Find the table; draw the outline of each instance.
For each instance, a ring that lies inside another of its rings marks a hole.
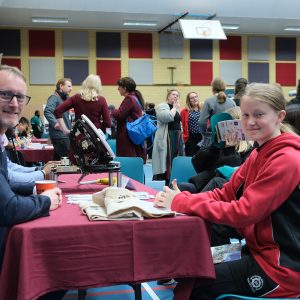
[[[54,151],[53,147],[49,146],[46,146],[46,148],[40,149],[21,148],[19,147],[16,148],[18,151],[22,153],[23,158],[25,162],[45,162],[52,161],[54,158]]]
[[[31,138],[31,142],[44,144],[48,144],[49,139],[47,138]]]
[[[196,277],[204,279],[214,279],[215,275],[210,249],[208,229],[205,221],[198,217],[180,216],[173,218],[150,219],[141,221],[88,221],[87,217],[80,214],[79,206],[68,204],[64,200],[62,207],[50,213],[50,217],[41,218],[26,223],[13,226],[8,235],[0,280],[0,300],[32,300],[49,291],[60,289],[84,289],[92,287],[125,283],[137,283],[159,279]],[[60,176],[59,180],[68,180],[68,183],[63,183],[59,186],[67,193],[78,192],[78,174]],[[80,186],[81,192],[95,190],[100,190],[100,185],[91,184]],[[156,192],[137,182],[132,180],[133,184],[138,191]],[[97,177],[106,175],[92,174],[85,177],[89,179]]]

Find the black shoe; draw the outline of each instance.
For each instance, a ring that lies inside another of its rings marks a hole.
[[[166,279],[162,280],[158,280],[157,283],[159,285],[166,285],[164,286],[172,285],[176,282],[175,281],[174,279]]]

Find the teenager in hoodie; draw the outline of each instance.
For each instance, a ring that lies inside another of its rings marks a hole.
[[[155,201],[157,206],[168,207],[175,211],[193,215],[197,215],[210,222],[235,227],[245,239],[249,251],[239,260],[215,265],[216,275],[216,280],[207,285],[194,288],[190,299],[213,299],[217,296],[226,293],[231,293],[249,296],[281,297],[285,298],[300,297],[300,241],[299,237],[300,219],[300,137],[293,133],[287,126],[282,124],[285,114],[285,99],[279,87],[275,85],[255,83],[249,85],[246,89],[245,95],[241,98],[242,124],[248,138],[257,142],[258,147],[252,151],[245,163],[234,173],[229,182],[224,185],[222,189],[196,194],[181,191],[175,186],[173,191],[166,186],[163,192],[159,192]]]

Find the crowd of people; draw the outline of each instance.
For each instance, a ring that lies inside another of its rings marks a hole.
[[[48,178],[52,167],[63,157],[68,157],[71,151],[69,137],[73,123],[85,114],[94,125],[116,141],[116,156],[141,157],[145,163],[148,157],[152,160],[153,180],[165,180],[166,186],[156,196],[155,205],[187,214],[198,215],[212,224],[211,246],[229,244],[231,238],[245,239],[246,243],[241,259],[215,265],[216,280],[200,287],[194,286],[190,299],[213,299],[219,295],[229,293],[252,296],[283,297],[297,297],[300,293],[298,286],[300,275],[298,220],[300,215],[299,203],[300,147],[300,122],[299,116],[300,80],[298,84],[296,97],[287,103],[280,86],[273,84],[249,83],[244,77],[235,81],[235,94],[233,98],[226,96],[226,83],[220,78],[214,78],[211,84],[212,96],[202,101],[196,91],[186,94],[185,107],[181,107],[179,89],[167,89],[166,100],[156,105],[145,101],[133,78],[123,77],[116,82],[121,99],[119,107],[109,105],[103,94],[100,76],[91,74],[84,80],[78,92],[71,97],[72,82],[70,78],[59,79],[53,94],[49,96],[43,113],[49,124],[49,137],[54,147],[54,159],[43,166],[24,167],[11,161],[7,154],[16,139],[33,135],[37,138],[43,137],[44,125],[41,112],[37,109],[30,121],[21,115],[30,98],[27,94],[26,78],[17,68],[0,65],[0,144],[1,148],[0,167],[1,197],[0,206],[0,265],[4,251],[6,230],[11,226],[37,218],[49,216],[51,210],[59,208],[62,200],[62,192],[58,187],[37,195],[33,194],[34,181]],[[145,113],[150,114],[157,124],[157,130],[154,139],[150,138],[140,145],[135,145],[128,136],[126,124],[140,118]],[[169,182],[173,158],[186,155],[190,156],[197,174],[186,183]],[[224,142],[217,141],[215,123],[225,114],[241,122],[248,141],[241,140],[228,133]],[[67,291],[61,290],[46,294],[38,299],[61,299]],[[71,120],[69,110],[74,109],[75,119]],[[220,168],[224,166],[228,167],[226,175]]]

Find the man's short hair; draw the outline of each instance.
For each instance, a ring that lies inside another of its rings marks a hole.
[[[69,78],[61,78],[63,79],[59,79],[56,84],[56,90],[60,90],[60,85],[65,85],[66,81],[68,81],[72,83],[72,80]]]
[[[16,67],[11,66],[7,65],[0,65],[0,71],[5,71],[11,73],[20,78],[26,83],[26,79],[23,73]]]

